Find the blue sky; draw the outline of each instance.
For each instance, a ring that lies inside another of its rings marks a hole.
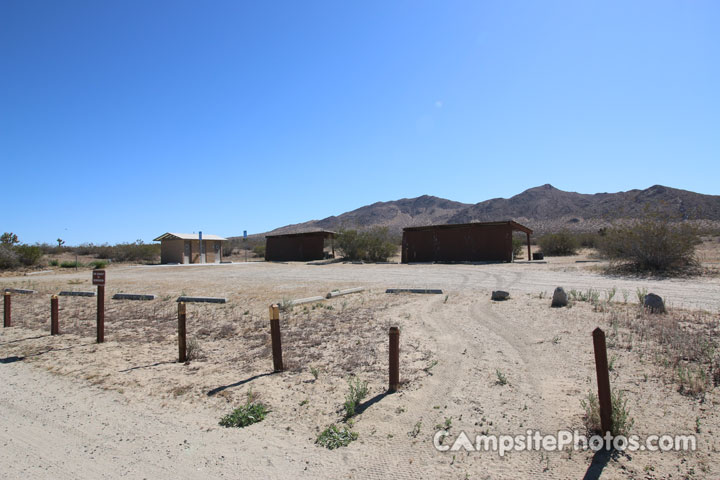
[[[429,194],[469,203],[511,195],[548,182],[561,189],[589,193],[626,190],[660,184],[717,195],[720,160],[720,3],[713,1],[368,1],[358,2],[268,1],[63,1],[3,0],[0,4],[0,149],[3,207],[0,231],[12,231],[28,243],[65,238],[68,244],[149,240],[166,231],[203,232],[231,236],[339,214],[370,203]]]

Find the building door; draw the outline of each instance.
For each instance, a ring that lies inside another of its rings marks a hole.
[[[187,264],[191,262],[191,253],[192,255],[191,248],[191,242],[187,240],[185,240],[184,245],[184,249],[183,264]]]
[[[221,242],[219,241],[215,241],[214,244],[214,251],[215,255],[214,259],[214,263],[220,263],[221,255]]]

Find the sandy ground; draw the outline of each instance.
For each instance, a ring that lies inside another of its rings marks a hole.
[[[13,327],[0,330],[0,464],[6,478],[476,478],[634,478],[718,478],[719,391],[711,388],[701,397],[680,394],[673,369],[658,364],[652,341],[635,337],[621,325],[608,353],[613,359],[612,385],[625,391],[636,434],[698,434],[698,451],[622,454],[611,459],[588,452],[513,452],[502,458],[495,453],[439,452],[433,448],[432,435],[450,419],[450,441],[459,433],[523,434],[529,428],[551,433],[561,429],[583,429],[582,399],[596,387],[590,332],[599,325],[610,332],[614,314],[637,311],[637,288],[663,295],[674,310],[699,319],[709,338],[717,338],[720,280],[716,277],[665,280],[614,278],[597,274],[597,263],[575,263],[587,257],[569,257],[540,264],[468,265],[321,265],[256,263],[209,266],[120,266],[108,268],[106,344],[94,344],[95,299],[61,297],[61,336],[49,337],[49,295],[63,289],[90,290],[90,270],[0,278],[0,287],[34,288],[38,294],[13,297]],[[340,419],[349,376],[368,381],[369,395],[352,428],[360,435],[350,446],[330,451],[314,444],[319,431]],[[267,307],[270,303],[361,285],[365,292],[297,307],[281,316],[286,372],[272,374]],[[227,305],[189,305],[188,335],[201,346],[202,356],[186,365],[176,363],[176,297],[181,294],[228,297]],[[218,418],[243,402],[250,390],[272,409],[266,420],[241,430],[219,427]],[[576,302],[571,309],[549,309],[549,296],[557,285],[579,290],[617,291],[612,303],[599,311],[587,302]],[[401,391],[387,396],[387,328],[401,327]],[[443,295],[385,295],[388,287],[441,288]],[[112,301],[108,297],[117,292],[158,294],[152,302]],[[491,289],[510,290],[510,301],[490,302]],[[507,379],[507,385],[498,384],[498,371]]]

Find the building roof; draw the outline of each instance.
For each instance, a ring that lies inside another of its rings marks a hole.
[[[153,241],[158,241],[175,239],[188,240],[199,240],[199,234],[195,233],[190,234],[184,233],[173,233],[169,232],[155,238]],[[203,241],[204,240],[227,241],[228,239],[215,235],[209,234],[202,234]]]
[[[324,230],[317,230],[319,231],[314,231],[294,233],[284,234],[266,235],[266,238],[289,237],[315,236],[332,237],[336,236],[336,232]]]
[[[533,234],[533,230],[516,222],[509,220],[505,221],[481,222],[476,222],[461,224],[448,224],[434,225],[410,227],[403,228],[403,231],[416,231],[427,230],[442,229],[463,228],[473,226],[489,226],[510,225],[513,230],[521,231],[529,234]]]

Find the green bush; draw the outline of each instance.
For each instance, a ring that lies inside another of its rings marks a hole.
[[[60,267],[63,268],[78,268],[83,266],[80,262],[72,261],[64,261],[60,263]]]
[[[352,431],[345,425],[341,430],[337,425],[333,424],[322,431],[316,440],[316,444],[318,444],[332,450],[339,447],[348,446],[350,443],[358,438],[358,434]]]
[[[579,244],[577,238],[572,234],[566,231],[563,231],[544,235],[538,239],[538,243],[542,252],[546,256],[566,256],[576,254]]]
[[[367,395],[368,390],[367,386],[367,382],[361,380],[357,378],[350,378],[348,381],[349,387],[349,391],[346,396],[346,400],[344,404],[346,418],[350,418],[355,415],[357,408],[361,402]]]
[[[397,243],[392,240],[387,227],[375,227],[369,230],[361,231],[350,229],[349,230],[341,229],[338,233],[335,240],[337,246],[343,253],[344,257],[350,260],[362,260],[375,262],[386,261],[397,253]]]
[[[262,421],[266,416],[269,411],[265,405],[261,403],[248,402],[244,405],[235,409],[229,414],[221,418],[219,425],[226,427],[237,427],[242,428]]]
[[[59,261],[57,259],[53,259],[49,261],[49,265],[51,266],[55,266],[55,267],[59,266]]]
[[[656,216],[651,216],[634,224],[607,229],[598,246],[599,253],[617,265],[622,265],[639,272],[665,272],[684,269],[696,265],[695,250],[696,246],[700,241],[697,228],[687,223],[673,223],[669,219]]]
[[[634,421],[629,415],[629,411],[627,407],[627,400],[621,391],[617,390],[611,390],[611,418],[612,426],[611,433],[613,436],[624,435],[628,435],[633,426]],[[593,392],[589,392],[586,399],[581,400],[581,405],[585,412],[585,425],[589,432],[595,434],[602,434],[602,431],[599,402],[597,395]]]
[[[43,255],[43,250],[38,246],[23,244],[17,245],[14,249],[18,256],[19,260],[23,265],[30,266],[37,264]]]
[[[102,269],[106,267],[108,263],[107,261],[101,260],[94,260],[89,263],[90,267],[91,266],[95,269]]]

